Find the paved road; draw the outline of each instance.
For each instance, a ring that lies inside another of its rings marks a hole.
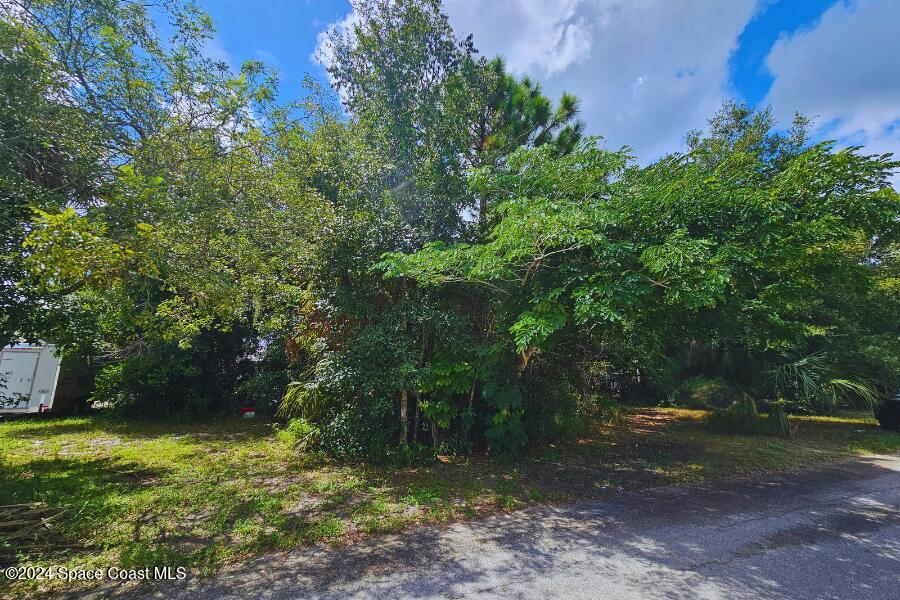
[[[900,457],[872,457],[814,470],[716,485],[658,489],[562,507],[541,507],[449,527],[424,527],[402,535],[376,539],[353,548],[317,549],[270,555],[242,565],[214,579],[156,588],[156,598],[340,598],[349,596],[379,598],[614,598],[831,599],[900,599]]]

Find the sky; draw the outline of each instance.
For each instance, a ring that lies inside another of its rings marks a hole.
[[[871,153],[893,152],[900,157],[900,0],[445,0],[445,8],[457,35],[473,34],[476,47],[486,56],[503,55],[511,72],[535,78],[552,98],[567,90],[582,99],[582,116],[589,134],[602,136],[608,148],[630,147],[642,163],[683,148],[685,132],[703,126],[725,99],[732,98],[758,106],[770,106],[779,124],[787,127],[797,110],[814,119],[814,140],[835,139],[839,145],[863,145]],[[206,52],[235,66],[248,59],[259,59],[280,71],[282,98],[297,96],[305,73],[327,82],[327,75],[314,54],[327,28],[352,21],[351,5],[345,0],[201,0],[200,4],[216,21],[217,33]],[[900,174],[893,181],[900,188]]]

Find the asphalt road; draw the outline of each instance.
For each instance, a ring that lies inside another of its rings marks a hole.
[[[613,598],[831,599],[900,599],[900,457],[870,457],[813,470],[696,487],[671,487],[617,495],[578,505],[535,508],[450,527],[425,527],[399,535],[378,538],[350,548],[314,548],[287,554],[272,554],[238,566],[217,577],[163,585],[131,596],[176,598],[474,598]]]

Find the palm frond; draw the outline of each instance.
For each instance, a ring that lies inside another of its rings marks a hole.
[[[277,415],[284,418],[295,418],[300,417],[312,421],[316,420],[325,413],[327,403],[323,394],[319,393],[318,386],[313,382],[294,381],[290,383],[278,409]]]
[[[836,378],[828,381],[828,385],[831,387],[836,398],[839,398],[849,403],[873,409],[879,402],[879,397],[877,389],[869,383],[864,381]]]
[[[841,375],[828,355],[823,352],[817,352],[793,361],[783,363],[770,371],[774,396],[798,401],[817,413],[830,413],[843,404],[873,408],[878,402],[878,391],[865,380],[846,377]]]

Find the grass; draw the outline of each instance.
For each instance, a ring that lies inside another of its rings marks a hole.
[[[534,504],[599,496],[619,490],[634,491],[649,486],[733,477],[761,470],[779,470],[840,459],[854,454],[900,452],[900,434],[879,430],[870,415],[791,418],[795,434],[788,439],[710,433],[701,423],[705,412],[673,409],[641,409],[620,416],[613,423],[597,424],[584,437],[543,447],[512,461],[497,461],[481,455],[398,469],[334,462],[316,454],[298,453],[264,421],[232,420],[207,423],[157,423],[112,421],[101,415],[79,418],[17,420],[0,424],[0,505],[39,501],[62,511],[50,538],[39,548],[24,548],[0,540],[0,557],[5,564],[93,567],[184,566],[199,574],[211,574],[228,562],[269,551],[295,548],[315,543],[346,544],[365,536],[396,532],[419,523],[447,523]],[[16,595],[59,589],[60,582],[16,583],[0,582]]]

